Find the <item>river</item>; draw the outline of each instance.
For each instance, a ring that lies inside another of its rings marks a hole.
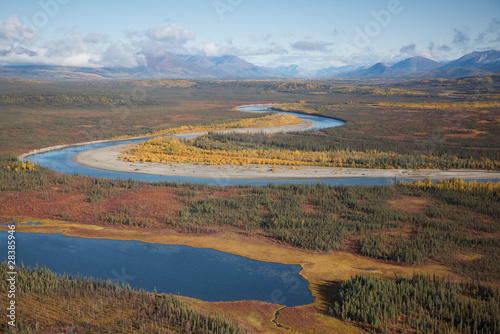
[[[114,179],[132,179],[140,181],[153,182],[167,182],[196,183],[216,185],[236,186],[243,185],[251,185],[256,186],[261,185],[291,183],[300,183],[304,184],[315,183],[323,183],[331,185],[390,185],[394,178],[386,177],[365,177],[320,179],[268,180],[242,179],[214,178],[188,177],[157,175],[109,171],[92,168],[80,165],[72,161],[72,157],[79,152],[118,145],[133,143],[138,143],[147,140],[147,138],[140,138],[138,139],[133,139],[103,142],[76,146],[72,146],[57,150],[31,155],[23,159],[32,161],[56,171],[68,174],[77,174],[90,177],[98,177]],[[315,122],[314,130],[344,125],[344,121],[322,116],[288,112],[277,112],[292,115],[305,120],[310,120]],[[252,112],[269,112],[274,110],[265,107],[255,106],[247,106],[240,109]]]

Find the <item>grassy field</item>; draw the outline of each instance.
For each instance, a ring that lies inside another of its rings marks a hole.
[[[497,292],[500,285],[499,202],[498,185],[466,185],[456,180],[433,185],[427,182],[389,186],[362,186],[352,187],[308,186],[226,187],[169,183],[148,184],[129,180],[114,181],[59,174],[41,167],[17,162],[15,156],[33,149],[54,145],[150,133],[187,125],[204,126],[253,119],[255,115],[234,110],[234,106],[252,103],[286,103],[283,108],[344,119],[347,125],[333,129],[267,136],[235,134],[209,135],[203,138],[204,144],[216,142],[233,147],[249,147],[304,152],[357,151],[373,158],[383,152],[393,155],[410,155],[411,159],[399,162],[401,167],[416,167],[423,163],[421,154],[450,163],[454,167],[497,169],[499,158],[499,134],[498,76],[484,78],[452,80],[429,80],[406,83],[359,82],[187,81],[157,80],[145,82],[75,83],[67,84],[0,80],[0,223],[36,221],[41,225],[18,225],[17,232],[62,233],[73,236],[130,240],[211,248],[259,260],[302,265],[301,275],[309,281],[316,300],[314,304],[292,308],[258,302],[208,303],[182,297],[182,308],[211,318],[222,313],[234,329],[258,333],[286,333],[288,329],[305,333],[383,331],[394,332],[415,332],[425,327],[429,333],[445,328],[451,332],[474,332],[473,327],[454,330],[452,319],[440,314],[403,312],[398,319],[380,317],[373,321],[360,315],[331,314],[330,306],[338,304],[338,311],[352,304],[350,295],[339,295],[341,285],[362,283],[349,280],[357,275],[368,275],[381,279],[357,299],[361,300],[387,282],[400,283],[395,277],[412,277],[413,273],[436,275],[458,282],[478,282]],[[178,318],[169,325],[159,322],[156,313],[137,311],[137,305],[125,299],[142,300],[145,309],[158,302],[153,295],[134,292],[106,293],[107,289],[87,291],[83,288],[40,293],[35,291],[21,294],[19,298],[26,327],[43,329],[48,333],[104,329],[117,333],[158,328],[167,332],[187,332],[185,318]],[[457,298],[467,298],[478,291],[463,288]],[[495,323],[476,321],[488,332],[494,331]],[[103,311],[116,305],[116,316],[108,317]],[[458,319],[475,319],[475,314],[464,312]],[[76,303],[75,296],[84,296],[82,303]],[[77,328],[72,325],[76,314],[79,318]],[[8,298],[1,292],[2,304]],[[53,311],[60,306],[63,312]]]

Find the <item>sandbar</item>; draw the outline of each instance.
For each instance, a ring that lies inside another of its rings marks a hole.
[[[277,166],[273,168],[269,165],[204,165],[188,163],[172,163],[168,164],[158,163],[127,162],[119,159],[120,154],[123,149],[133,144],[124,144],[80,152],[72,158],[73,162],[89,167],[104,170],[120,172],[185,177],[191,177],[221,179],[275,180],[301,180],[355,178],[375,178],[422,179],[426,178],[439,179],[459,178],[468,179],[500,179],[500,172],[479,170],[446,170],[424,169],[418,170],[396,169],[373,169],[303,166]]]

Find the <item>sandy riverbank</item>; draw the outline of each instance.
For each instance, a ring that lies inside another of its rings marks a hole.
[[[244,179],[267,180],[302,179],[364,178],[375,178],[380,177],[414,179],[422,179],[428,177],[434,179],[446,179],[455,177],[466,179],[489,179],[500,178],[500,173],[496,172],[477,170],[402,170],[347,168],[317,167],[302,166],[294,168],[287,166],[276,166],[276,170],[272,171],[272,166],[265,165],[261,168],[257,165],[248,165],[242,166],[224,165],[216,166],[210,165],[146,163],[137,162],[132,163],[119,160],[120,153],[127,145],[120,145],[81,152],[75,155],[72,159],[75,163],[98,169],[120,172],[187,177],[222,179]]]
[[[268,127],[252,128],[246,128],[222,130],[216,132],[223,133],[229,133],[233,132],[244,133],[267,133],[265,134],[274,133],[285,132],[302,131],[312,129],[315,125],[314,121],[305,120],[300,123],[289,125]],[[52,146],[40,149],[33,150],[18,156],[18,160],[21,161],[26,158],[33,155],[64,149],[70,147],[97,144],[107,142],[120,141],[125,139],[112,139],[110,140],[99,140],[79,143],[71,144],[65,144]],[[255,107],[270,108],[277,104],[251,104],[249,105],[242,105],[234,108],[243,111],[239,108],[250,107]],[[207,134],[207,132],[193,132],[191,133],[187,133],[172,135],[174,137],[193,137]],[[139,136],[127,138],[128,139],[142,139],[146,140],[153,137],[150,135],[143,136]],[[263,113],[267,111],[244,111],[251,113]],[[169,136],[168,134],[163,136]]]
[[[231,165],[211,166],[191,164],[132,163],[119,160],[119,156],[122,150],[131,144],[117,145],[78,153],[71,160],[81,165],[98,169],[119,172],[186,177],[192,177],[222,179],[247,179],[262,180],[309,179],[376,178],[380,177],[385,178],[424,179],[428,177],[434,179],[462,178],[467,179],[500,179],[500,172],[477,170],[406,170],[346,168],[316,167],[302,166],[293,168],[288,166],[276,166],[275,170],[270,166],[260,167],[256,165],[237,166]],[[297,124],[268,127],[232,129],[217,131],[221,133],[235,132],[240,133],[274,133],[307,130],[316,126],[313,121],[305,120]],[[105,140],[69,145],[60,145],[32,151],[18,157],[21,160],[28,156],[45,152],[62,149],[67,147],[106,142]],[[195,132],[174,135],[170,135],[176,137],[191,137],[203,135],[208,132]],[[250,105],[238,106],[237,109],[252,106],[269,108],[276,104],[260,104],[258,105]],[[152,138],[143,136],[134,138]],[[260,111],[246,111],[250,112],[262,112]]]

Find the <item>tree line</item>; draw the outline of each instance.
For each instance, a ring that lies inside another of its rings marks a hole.
[[[135,291],[130,286],[92,278],[67,275],[58,275],[43,267],[32,268],[21,265],[17,268],[16,327],[9,326],[4,321],[0,325],[0,329],[7,333],[32,333],[48,330],[60,330],[66,332],[81,332],[104,333],[113,332],[154,333],[206,333],[221,334],[225,333],[244,334],[246,330],[220,316],[211,316],[194,310],[178,298],[172,295]],[[11,272],[6,263],[0,263],[0,275],[5,278],[7,272]],[[0,287],[4,294],[8,289],[6,280],[1,280]],[[54,311],[51,306],[57,307]]]
[[[410,277],[399,277],[394,280],[385,279],[369,276],[356,276],[343,283],[336,295],[337,300],[334,305],[334,315],[344,320],[351,320],[369,325],[378,332],[387,333],[395,330],[398,332],[451,333],[498,333],[500,329],[500,296],[498,288],[492,288],[476,282],[457,283],[439,277],[420,274],[415,274]]]

